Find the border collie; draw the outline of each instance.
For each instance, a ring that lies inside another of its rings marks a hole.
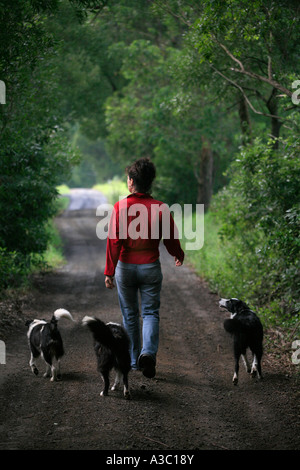
[[[85,316],[82,321],[83,325],[88,327],[93,334],[94,340],[94,349],[96,354],[98,370],[102,376],[104,381],[104,388],[100,395],[103,396],[107,396],[109,388],[109,377],[110,371],[114,368],[116,371],[116,378],[111,390],[116,390],[118,384],[123,378],[124,392],[124,396],[126,400],[131,398],[128,385],[128,374],[131,368],[131,360],[129,351],[130,341],[125,329],[119,324],[110,322],[106,324],[98,318]]]
[[[259,379],[262,378],[261,365],[261,360],[263,352],[263,328],[260,320],[256,314],[242,301],[238,299],[233,298],[231,299],[221,299],[219,302],[219,306],[224,308],[231,313],[231,318],[224,321],[224,329],[229,333],[233,335],[234,341],[235,370],[233,377],[233,382],[236,386],[238,382],[239,360],[241,355],[247,372],[253,377],[257,375]],[[253,355],[253,360],[251,368],[246,355],[247,348],[250,348]]]
[[[46,372],[43,377],[51,377],[51,381],[56,381],[61,379],[60,366],[60,360],[64,354],[63,341],[57,326],[58,322],[62,317],[74,321],[72,316],[66,309],[57,309],[54,313],[50,322],[43,320],[36,319],[27,321],[28,330],[27,334],[31,356],[29,364],[32,371],[35,375],[38,375],[38,370],[34,361],[41,356],[44,360],[46,364]]]

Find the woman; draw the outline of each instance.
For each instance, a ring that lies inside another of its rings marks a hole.
[[[126,168],[128,189],[131,194],[126,198],[116,203],[110,222],[107,244],[105,275],[105,286],[111,290],[114,286],[114,275],[116,280],[119,300],[124,326],[128,333],[131,341],[131,363],[132,369],[141,370],[146,377],[151,378],[155,376],[156,370],[156,357],[159,341],[159,313],[162,276],[159,254],[159,244],[162,237],[167,250],[175,259],[175,266],[181,266],[184,259],[184,254],[177,236],[177,230],[170,212],[165,204],[152,198],[149,193],[156,174],[155,165],[147,158],[141,158]],[[142,345],[140,335],[139,305],[138,296],[139,291],[141,296],[141,311],[143,320],[142,337]]]

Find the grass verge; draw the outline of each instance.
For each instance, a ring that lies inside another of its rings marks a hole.
[[[213,213],[207,213],[204,217],[204,243],[202,249],[195,251],[185,251],[187,262],[192,265],[198,275],[208,282],[210,289],[221,297],[229,298],[234,297],[240,298],[250,305],[258,314],[264,326],[265,332],[264,347],[267,359],[273,363],[277,363],[279,368],[284,367],[287,372],[300,374],[299,366],[291,360],[295,354],[293,347],[294,342],[300,339],[300,328],[299,315],[287,316],[280,312],[280,305],[273,303],[262,305],[255,301],[251,287],[251,280],[255,281],[255,265],[252,272],[243,272],[243,257],[239,255],[237,246],[234,241],[223,241],[219,234],[221,227]],[[234,261],[236,265],[232,266],[231,255],[235,251]],[[183,245],[185,248],[187,240],[183,238]]]
[[[127,196],[128,195],[128,191],[127,184],[122,180],[118,178],[115,178],[107,182],[95,185],[93,188],[99,191],[105,195],[107,199],[110,204],[115,204],[119,199]]]
[[[60,267],[65,264],[66,261],[63,254],[63,244],[54,220],[55,219],[51,219],[48,223],[47,229],[49,234],[49,241],[47,249],[42,258],[42,262],[46,268],[43,269],[54,269]],[[56,215],[59,216],[68,206],[69,202],[69,198],[63,195],[69,193],[69,189],[66,185],[62,185],[57,188],[60,195],[55,202],[56,208]]]

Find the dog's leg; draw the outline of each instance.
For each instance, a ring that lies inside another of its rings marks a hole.
[[[262,376],[261,365],[260,360],[258,360],[257,365],[257,370],[258,378],[260,379],[264,378]]]
[[[46,378],[48,377],[52,377],[52,364],[51,357],[47,352],[46,350],[42,350],[41,355],[44,361],[45,361],[46,367],[46,371],[43,376]]]
[[[61,380],[60,363],[60,359],[53,359],[51,367],[51,381],[57,381]]]
[[[241,351],[237,343],[234,343],[234,350],[235,364],[235,368],[233,377],[233,381],[232,379],[234,385],[237,385],[238,381],[239,364],[239,360],[241,355]]]
[[[44,377],[46,378],[51,377],[51,365],[49,365],[46,361],[46,370],[43,376]]]
[[[242,359],[247,372],[248,373],[252,372],[251,371],[251,367],[246,354],[242,354]]]
[[[257,375],[258,379],[260,379],[262,378],[261,367],[261,356],[254,354],[253,357],[253,361],[251,371],[251,375],[254,379]]]
[[[235,370],[233,377],[233,380],[232,381],[234,385],[237,385],[238,383],[238,374]]]
[[[57,375],[56,373],[57,380],[61,380],[61,368],[60,359],[58,359],[57,362]]]
[[[111,389],[113,391],[117,389],[119,383],[120,383],[122,375],[120,371],[118,369],[116,372],[115,380],[113,385]]]
[[[124,391],[124,395],[125,399],[129,400],[131,399],[131,395],[129,390],[128,381],[128,375],[126,372],[123,376]]]
[[[99,394],[102,396],[106,396],[108,395],[109,385],[109,371],[101,371],[104,382],[104,388],[102,392]]]
[[[35,364],[35,359],[32,353],[31,352],[31,357],[29,363],[31,370],[35,375],[38,375],[38,370]]]
[[[253,360],[251,370],[251,375],[254,379],[256,377],[257,373],[257,359],[255,353],[253,356]]]
[[[51,377],[50,381],[52,382],[57,381],[57,370],[54,364],[52,364],[51,367]]]
[[[57,381],[57,368],[55,364],[54,365],[55,360],[56,359],[52,358],[50,353],[45,349],[42,351],[42,355],[44,360],[46,364],[46,371],[44,375],[44,377],[50,377],[50,381],[52,382]]]
[[[238,380],[239,364],[239,360],[240,356],[236,356],[235,359],[235,369],[233,377],[233,384],[236,385],[238,384]]]
[[[49,365],[49,363],[45,361],[46,366],[46,370],[43,376],[43,377],[48,378],[50,377],[51,379],[52,375],[52,367],[50,363]]]
[[[258,378],[260,379],[264,378],[262,376],[261,363],[262,355],[262,351],[258,351],[260,352],[256,354],[257,364],[257,368]]]

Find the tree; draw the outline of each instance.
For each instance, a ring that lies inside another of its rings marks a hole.
[[[190,203],[194,202],[203,203],[208,207],[213,187],[213,166],[213,159],[217,160],[226,154],[225,147],[220,143],[212,144],[218,132],[222,133],[222,109],[218,106],[208,104],[210,99],[203,88],[190,87],[187,83],[184,90],[178,76],[178,68],[185,55],[185,51],[172,48],[162,49],[148,41],[134,41],[128,48],[123,44],[119,45],[123,50],[124,59],[122,71],[129,84],[123,88],[122,94],[115,94],[108,100],[106,113],[108,134],[107,141],[109,153],[125,163],[142,155],[148,155],[155,161],[158,171],[156,189],[160,196],[170,202]],[[227,118],[226,124],[230,126],[231,120]]]
[[[236,100],[240,112],[242,133],[249,132],[250,124],[248,109],[256,115],[268,117],[271,121],[271,134],[276,140],[280,134],[280,129],[288,114],[294,107],[290,101],[293,92],[291,83],[297,78],[297,32],[299,28],[299,3],[295,1],[277,0],[257,0],[250,2],[244,0],[214,1],[210,0],[197,5],[192,5],[188,2],[178,2],[174,0],[155,0],[157,6],[175,16],[189,26],[187,40],[191,48],[197,51],[197,54],[190,54],[199,73],[199,79],[208,79],[215,90],[223,89],[222,94],[228,90],[235,90],[235,94],[231,94],[231,101]],[[281,31],[285,31],[284,38]]]
[[[56,0],[22,0],[8,4],[3,0],[0,3],[0,76],[6,85],[7,95],[6,104],[0,106],[0,212],[1,216],[0,237],[0,288],[7,285],[26,274],[36,254],[42,255],[47,246],[49,235],[47,228],[48,220],[54,213],[54,202],[57,196],[56,186],[69,172],[76,159],[75,153],[70,150],[66,137],[63,132],[63,122],[56,85],[53,58],[55,51],[55,41],[45,30],[45,17],[53,13],[60,5]],[[74,4],[78,9],[82,3],[78,0]],[[14,279],[10,275],[13,269]]]

